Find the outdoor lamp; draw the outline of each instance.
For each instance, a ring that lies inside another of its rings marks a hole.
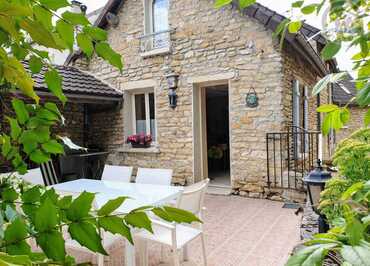
[[[258,106],[258,97],[256,92],[254,88],[250,88],[249,92],[247,94],[246,99],[246,103],[247,107],[254,108]]]
[[[178,79],[179,75],[176,73],[172,71],[171,71],[165,76],[167,81],[169,91],[168,95],[169,99],[169,106],[174,109],[177,105],[177,97],[176,90],[178,86]]]
[[[319,213],[318,207],[320,200],[320,193],[324,190],[326,182],[331,178],[331,173],[323,170],[320,158],[317,161],[317,167],[307,175],[304,179],[304,181],[307,187],[310,203],[313,209],[319,216],[319,232],[321,233],[327,231],[328,227],[323,216]]]

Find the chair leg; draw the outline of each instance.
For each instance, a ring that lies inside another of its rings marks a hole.
[[[205,242],[204,235],[202,232],[201,236],[202,246],[202,253],[204,266],[207,266],[207,260],[206,253]]]
[[[160,263],[163,263],[164,262],[165,254],[165,250],[163,245],[161,245],[160,248]]]
[[[180,266],[180,261],[179,250],[173,250],[172,252],[173,262],[173,266]]]
[[[183,248],[183,259],[184,261],[188,261],[189,259],[188,248],[186,244]]]
[[[140,257],[140,265],[143,266],[148,266],[148,248],[147,241],[143,240],[138,240],[140,241],[137,241]]]
[[[104,255],[100,254],[98,254],[97,259],[98,261],[97,262],[98,266],[104,266]]]

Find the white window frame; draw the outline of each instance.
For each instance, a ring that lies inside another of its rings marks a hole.
[[[137,134],[136,127],[136,111],[135,96],[140,94],[144,94],[145,100],[145,109],[146,129],[146,134],[150,134],[153,136],[150,125],[150,113],[149,98],[149,94],[153,92],[154,100],[154,106],[155,126],[155,138],[152,142],[156,142],[157,138],[157,126],[156,117],[155,94],[154,89],[147,89],[143,90],[136,90],[131,92],[131,108],[132,130],[132,134]]]

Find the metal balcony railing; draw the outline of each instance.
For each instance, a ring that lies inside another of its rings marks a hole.
[[[162,31],[149,34],[139,37],[140,41],[140,53],[145,53],[161,49],[170,48],[171,42],[170,38],[170,34],[173,30],[165,30],[167,31]]]

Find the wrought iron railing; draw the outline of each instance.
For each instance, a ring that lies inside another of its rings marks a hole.
[[[170,38],[171,30],[165,30],[167,31],[162,31],[145,35],[140,37],[140,53],[144,53],[149,52],[155,50],[166,48],[170,48],[171,42]]]
[[[314,168],[316,162],[319,157],[319,138],[320,132],[316,131],[308,131],[302,128],[292,126],[285,132],[272,132],[266,134],[267,174],[267,182],[269,187],[282,188],[296,189],[300,190],[304,188],[303,177]]]

